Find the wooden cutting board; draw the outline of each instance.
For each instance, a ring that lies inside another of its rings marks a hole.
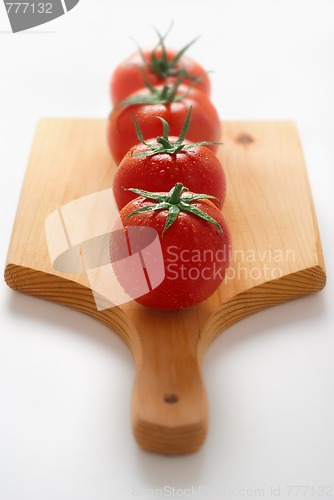
[[[20,198],[5,270],[5,278],[8,285],[15,290],[71,307],[96,318],[122,337],[131,349],[137,369],[132,401],[132,418],[134,435],[141,448],[166,454],[182,454],[196,451],[204,442],[208,428],[208,404],[201,374],[201,361],[208,347],[215,337],[229,326],[250,314],[276,304],[321,290],[325,284],[326,277],[314,208],[297,131],[293,123],[287,121],[223,122],[223,142],[219,154],[227,176],[227,196],[223,211],[232,234],[233,256],[229,277],[212,297],[198,306],[181,312],[156,312],[143,307],[133,301],[104,310],[97,310],[86,272],[66,273],[57,271],[52,267],[45,234],[45,222],[48,216],[63,205],[86,195],[110,188],[115,168],[106,145],[106,121],[97,119],[42,119],[38,126]]]

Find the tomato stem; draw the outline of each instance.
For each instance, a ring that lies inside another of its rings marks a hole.
[[[169,104],[175,102],[181,101],[186,98],[193,87],[203,79],[203,75],[197,78],[193,78],[192,82],[189,86],[185,86],[186,90],[182,93],[177,93],[179,87],[184,79],[187,75],[186,71],[182,67],[178,73],[178,77],[173,85],[164,84],[162,88],[152,86],[148,81],[145,75],[143,77],[144,82],[151,94],[140,94],[136,93],[117,103],[114,108],[115,109],[122,107],[126,108],[133,105],[142,104]]]
[[[173,26],[173,20],[166,32],[163,36],[155,27],[154,29],[158,37],[158,42],[154,47],[150,54],[150,60],[147,59],[142,49],[136,41],[134,40],[137,46],[138,50],[143,62],[147,69],[155,74],[160,78],[165,79],[169,76],[179,74],[183,68],[177,67],[177,65],[184,54],[189,48],[192,45],[198,40],[199,36],[192,40],[176,53],[174,57],[169,61],[165,44],[165,40]],[[187,72],[186,73],[187,78],[194,79],[197,77]],[[160,51],[158,51],[160,47]]]
[[[161,92],[160,97],[161,95],[161,99],[166,100],[168,95],[168,86],[166,85],[164,85]]]
[[[153,212],[160,210],[167,210],[168,214],[166,220],[162,233],[162,237],[167,230],[177,219],[180,212],[187,212],[215,225],[221,234],[222,232],[222,227],[216,220],[197,207],[191,204],[192,202],[203,199],[218,199],[213,196],[205,194],[193,194],[195,193],[183,194],[190,190],[182,184],[178,182],[168,193],[163,193],[151,192],[135,188],[123,188],[147,199],[156,202],[138,209],[128,215],[127,220],[137,214]]]
[[[144,139],[137,120],[134,116],[130,117],[134,120],[138,139],[142,143],[147,146],[149,150],[135,154],[134,156],[149,156],[166,153],[171,154],[176,154],[182,151],[186,151],[197,146],[210,145],[218,145],[222,143],[205,141],[187,144],[183,142],[188,131],[190,124],[192,109],[192,107],[190,107],[179,137],[175,143],[171,143],[169,139],[169,130],[170,128],[168,122],[163,118],[157,115],[156,118],[160,119],[163,125],[163,136],[158,136],[155,143],[148,144]]]
[[[170,192],[169,203],[174,204],[178,204],[180,201],[181,195],[185,188],[184,188],[183,184],[178,182],[175,185]]]

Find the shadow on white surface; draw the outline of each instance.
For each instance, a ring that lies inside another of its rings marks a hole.
[[[138,496],[145,497],[149,488],[158,489],[169,485],[185,489],[190,485],[195,484],[206,463],[206,445],[198,453],[177,457],[164,456],[143,451],[136,445],[130,429],[124,426],[117,429],[118,437],[116,441],[113,434],[105,434],[105,440],[99,460],[104,456],[104,468],[109,464],[112,469],[116,455],[121,462],[130,462],[137,470],[137,474],[131,478],[124,485],[121,498],[130,498]],[[35,324],[41,324],[42,334],[48,336],[47,325],[56,326],[51,331],[53,338],[58,335],[58,328],[61,342],[65,336],[74,336],[74,340],[83,340],[95,343],[104,350],[110,351],[125,365],[124,370],[134,374],[134,364],[129,350],[125,343],[112,331],[106,333],[107,327],[93,319],[83,314],[60,305],[8,290],[7,301],[8,314],[24,320],[28,320],[27,331],[31,332]],[[124,395],[125,405],[122,409],[110,403],[113,397],[109,392],[104,398],[110,400],[107,406],[110,412],[110,422],[115,411],[121,415],[115,417],[117,421],[124,418],[125,411],[129,411],[125,399],[131,400],[131,391]],[[86,426],[86,432],[90,433],[94,432]],[[95,436],[86,437],[90,440]],[[71,449],[66,451],[71,454]],[[115,371],[119,370],[116,366]]]
[[[320,439],[317,435],[317,422],[322,422],[324,434],[327,420],[322,417],[325,404],[325,395],[330,389],[326,369],[325,347],[328,343],[330,333],[326,327],[328,311],[325,291],[285,303],[255,314],[232,326],[212,343],[204,359],[203,372],[208,393],[211,416],[210,428],[207,444],[210,449],[214,448],[215,452],[234,456],[240,467],[247,469],[247,463],[257,454],[264,456],[270,452],[282,471],[288,453],[290,461],[300,460],[297,450],[314,446]],[[242,455],[238,455],[242,449]]]
[[[209,400],[215,397],[216,401],[210,401],[211,415],[208,438],[202,449],[194,454],[178,457],[168,457],[145,452],[139,449],[130,435],[124,436],[124,428],[119,429],[120,435],[118,445],[123,442],[122,448],[115,448],[116,442],[109,442],[104,444],[104,467],[114,462],[116,454],[121,463],[131,463],[131,469],[137,470],[123,486],[120,498],[149,497],[149,489],[160,489],[168,485],[185,490],[189,486],[199,484],[208,472],[208,464],[215,462],[218,470],[211,472],[219,477],[218,469],[224,468],[224,458],[227,453],[232,461],[242,459],[239,455],[234,456],[236,449],[240,451],[244,446],[238,442],[239,424],[232,424],[237,428],[231,431],[231,419],[233,414],[227,415],[231,410],[224,406],[229,403],[229,395],[220,392],[221,381],[214,378],[232,354],[244,349],[244,356],[252,355],[252,349],[263,348],[263,342],[269,341],[269,349],[277,347],[277,338],[281,345],[281,340],[290,333],[301,343],[307,338],[322,335],[319,318],[325,313],[325,296],[323,292],[283,304],[253,315],[231,327],[213,343],[204,359],[204,374],[209,394]],[[133,363],[127,347],[124,342],[112,335],[104,335],[106,326],[100,325],[93,319],[61,306],[17,293],[11,292],[8,297],[8,308],[10,314],[23,317],[46,324],[52,324],[59,328],[83,337],[105,349],[111,350],[133,371]],[[256,446],[262,449],[266,444],[258,441]],[[312,321],[317,329],[313,332],[310,328]],[[244,450],[246,460],[248,451]],[[279,454],[275,459],[280,461]],[[224,369],[218,373],[224,374]],[[241,469],[246,465],[241,463]]]
[[[301,328],[305,322],[319,318],[325,312],[325,299],[324,295],[325,291],[321,291],[316,293],[274,306],[256,313],[233,325],[219,335],[210,346],[205,358],[210,357],[211,361],[227,352],[228,350],[237,349],[241,343],[243,344],[255,336],[260,337],[264,335],[269,335],[278,329],[284,335],[289,334],[289,330],[294,329],[299,324]],[[318,328],[314,335],[320,335]],[[318,327],[318,323],[314,325]],[[298,332],[302,335],[302,331]]]
[[[203,448],[197,452],[193,454],[178,456],[165,456],[144,452],[138,448],[136,459],[136,465],[142,477],[142,481],[147,481],[151,488],[158,489],[166,485],[173,485],[178,488],[184,489],[193,484],[197,483],[200,476],[205,467],[207,456],[206,456],[205,443]]]
[[[80,335],[94,341],[104,348],[111,350],[121,357],[124,362],[130,364],[132,355],[127,355],[130,351],[126,344],[118,334],[93,318],[85,314],[67,307],[34,297],[11,291],[10,290],[8,298],[8,309],[10,313],[15,316],[19,315],[46,324],[52,324],[62,329],[68,330],[72,333]],[[104,335],[107,330],[111,335]]]

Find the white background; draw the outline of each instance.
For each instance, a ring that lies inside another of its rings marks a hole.
[[[204,447],[194,455],[172,458],[141,452],[131,434],[129,410],[135,372],[131,355],[122,340],[94,320],[59,306],[15,293],[1,284],[0,383],[0,499],[7,500],[92,500],[154,498],[150,488],[175,487],[174,496],[195,495],[189,488],[202,486],[200,498],[272,498],[271,486],[279,498],[322,498],[322,486],[330,499],[334,497],[333,472],[334,455],[333,348],[333,221],[334,45],[334,2],[322,0],[260,1],[192,0],[138,1],[81,0],[77,7],[63,17],[25,33],[12,35],[2,2],[0,6],[0,170],[1,266],[4,266],[14,216],[36,122],[41,116],[106,117],[109,111],[108,83],[113,67],[134,48],[130,35],[146,46],[156,42],[152,24],[164,32],[173,18],[175,25],[169,43],[178,48],[198,34],[203,36],[188,52],[208,69],[213,69],[213,99],[222,119],[294,119],[299,127],[314,198],[328,272],[328,284],[323,292],[255,315],[228,329],[209,349],[203,367],[211,412],[210,431]],[[309,486],[308,490],[287,489],[291,485]]]

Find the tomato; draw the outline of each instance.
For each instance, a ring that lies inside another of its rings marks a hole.
[[[177,55],[176,50],[166,49],[165,55],[161,47],[155,50],[156,65],[152,63],[152,52],[148,51],[133,53],[115,69],[110,84],[110,89],[111,99],[113,103],[117,103],[145,86],[145,78],[152,86],[156,86],[164,84],[172,84],[176,81],[179,72],[181,68],[185,70],[188,76],[182,81],[186,85],[194,84],[194,87],[203,92],[208,96],[210,95],[211,87],[209,78],[203,67],[187,56],[182,55],[175,65],[170,64]],[[194,79],[200,79],[195,84]]]
[[[140,144],[135,146],[125,155],[116,172],[113,183],[114,194],[119,210],[137,196],[133,192],[123,189],[135,185],[140,189],[151,191],[157,191],[170,190],[177,181],[189,186],[190,190],[196,192],[200,190],[216,197],[213,201],[216,205],[222,207],[224,201],[226,189],[226,182],[224,172],[218,159],[206,146],[196,146],[191,149],[174,154],[163,153],[152,156],[139,157],[134,155],[148,150],[147,146]],[[177,137],[170,137],[171,143],[176,142]]]
[[[121,105],[115,107],[109,117],[108,123],[107,136],[109,147],[114,160],[118,164],[131,147],[138,143],[135,127],[131,118],[133,115],[137,120],[144,136],[150,138],[157,137],[161,130],[161,125],[154,117],[158,116],[165,119],[170,124],[170,135],[179,136],[190,108],[192,106],[192,119],[187,136],[188,140],[195,142],[203,141],[218,142],[221,136],[221,126],[218,114],[214,106],[206,95],[194,88],[190,89],[183,85],[176,87],[159,86],[152,89],[145,88],[133,94]],[[211,145],[207,147],[213,151],[217,152],[217,145]]]
[[[120,217],[125,231],[129,231],[133,227],[143,228],[148,227],[155,229],[159,237],[163,259],[165,274],[160,284],[140,297],[136,298],[131,289],[131,283],[135,284],[137,279],[135,275],[129,277],[130,271],[124,266],[122,270],[115,271],[116,276],[126,292],[140,304],[159,310],[173,310],[186,308],[198,304],[212,295],[223,281],[230,257],[230,236],[226,223],[220,210],[209,200],[207,194],[200,195],[185,191],[182,183],[177,183],[169,193],[148,193],[144,191],[133,189],[140,195],[128,203],[120,212]],[[110,241],[110,255],[112,263],[118,261],[126,252],[116,243],[114,244],[112,231]]]
[[[130,149],[121,162],[114,177],[113,186],[114,194],[119,211],[130,201],[136,197],[135,193],[126,189],[134,185],[138,188],[148,191],[164,191],[172,189],[176,182],[180,182],[188,187],[193,192],[204,192],[216,197],[211,201],[221,208],[225,199],[226,185],[225,174],[218,158],[210,151],[205,143],[194,143],[184,140],[191,122],[191,109],[182,128],[180,137],[169,137],[169,124],[162,119],[164,130],[163,136],[146,141],[143,138],[140,128],[136,122],[138,139],[142,142]]]

